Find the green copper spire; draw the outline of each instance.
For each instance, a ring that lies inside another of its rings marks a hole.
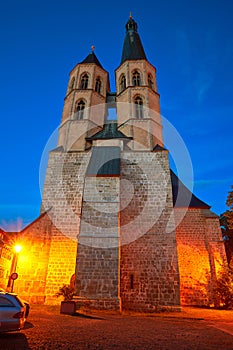
[[[130,14],[130,18],[126,24],[126,36],[125,36],[123,48],[122,52],[121,65],[124,61],[129,60],[134,60],[147,59],[138,33],[137,31],[138,27],[137,24]]]

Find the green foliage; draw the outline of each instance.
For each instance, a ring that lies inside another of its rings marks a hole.
[[[220,223],[222,231],[222,234],[225,246],[228,263],[229,265],[233,257],[233,186],[231,186],[232,190],[228,192],[228,196],[226,201],[226,205],[227,205],[229,209],[227,209],[224,213],[220,215]]]
[[[74,292],[74,289],[69,286],[71,285],[68,285],[64,284],[63,286],[58,289],[60,290],[56,293],[55,297],[56,295],[56,297],[63,296],[65,302],[66,301],[72,300]]]
[[[233,261],[228,268],[228,266],[222,266],[221,270],[219,272],[217,279],[216,295],[219,297],[221,305],[226,309],[233,309]]]
[[[231,185],[232,189],[231,191],[229,191],[227,199],[226,204],[227,205],[229,209],[224,213],[225,218],[226,217],[229,229],[233,229],[233,186],[232,187]]]

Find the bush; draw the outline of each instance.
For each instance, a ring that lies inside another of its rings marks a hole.
[[[63,296],[65,302],[66,301],[72,300],[74,292],[74,289],[69,286],[71,285],[68,285],[64,284],[63,286],[58,289],[60,290],[56,293],[55,297],[56,295],[56,297]]]
[[[222,267],[217,278],[217,282],[216,293],[220,300],[221,305],[226,309],[233,309],[233,261],[232,261],[229,267],[227,265]]]

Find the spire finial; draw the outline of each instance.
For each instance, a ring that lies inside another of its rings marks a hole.
[[[132,19],[133,18],[131,10],[130,13],[129,18]]]
[[[91,51],[94,52],[95,48],[95,46],[93,44],[91,47]]]

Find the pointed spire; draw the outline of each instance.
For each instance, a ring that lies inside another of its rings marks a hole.
[[[126,24],[126,33],[122,52],[121,65],[124,61],[128,60],[132,60],[147,59],[145,53],[144,49],[142,45],[141,40],[137,31],[138,30],[138,26],[136,22],[133,18],[131,12],[130,15],[128,22]]]
[[[91,47],[91,53],[81,62],[79,63],[93,63],[97,65],[102,68],[103,68],[97,57],[94,52],[95,48],[95,47],[93,44]]]

